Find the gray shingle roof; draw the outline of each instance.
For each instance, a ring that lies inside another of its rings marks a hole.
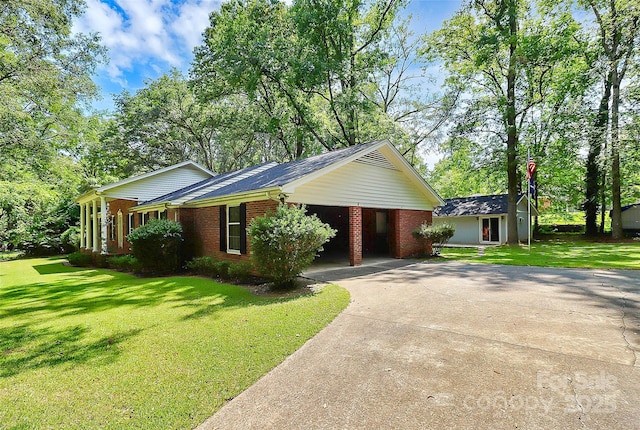
[[[459,198],[445,199],[445,205],[437,207],[432,214],[435,216],[468,216],[489,215],[506,214],[508,210],[508,194],[499,194],[501,195],[475,196]]]
[[[277,165],[259,174],[234,183],[194,199],[194,201],[210,198],[282,186],[349,157],[370,147],[380,143],[380,141],[376,141],[370,143],[354,146],[339,150],[329,152],[308,158]]]
[[[358,145],[282,164],[266,163],[222,174],[189,186],[174,192],[143,203],[143,205],[148,205],[168,202],[185,201],[195,201],[282,186],[349,157],[380,143],[382,141],[375,141],[366,144]]]

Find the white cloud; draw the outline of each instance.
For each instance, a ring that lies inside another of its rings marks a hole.
[[[172,28],[176,35],[181,37],[183,46],[191,52],[195,46],[199,45],[202,41],[202,34],[209,24],[209,15],[211,11],[220,9],[220,0],[195,0],[188,1],[181,5],[177,19],[172,24]]]
[[[186,68],[192,57],[192,49],[201,42],[201,34],[208,25],[208,16],[211,11],[220,7],[219,0],[87,0],[87,8],[85,14],[74,23],[74,31],[87,33],[92,32],[100,33],[103,45],[109,49],[110,63],[101,70],[111,81],[126,87],[125,73],[141,76],[159,74],[171,67]]]

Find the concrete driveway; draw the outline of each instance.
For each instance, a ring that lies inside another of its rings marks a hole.
[[[316,274],[318,278],[332,279],[349,290],[353,299],[348,308],[320,333],[253,386],[233,400],[202,425],[203,429],[468,429],[640,429],[640,272],[537,268],[453,263],[397,263],[405,266],[370,274],[365,268]]]

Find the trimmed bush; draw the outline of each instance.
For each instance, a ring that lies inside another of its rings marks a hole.
[[[189,270],[203,276],[215,278],[227,278],[229,275],[229,268],[231,263],[224,261],[218,261],[209,256],[202,257],[197,257],[188,262],[185,267]]]
[[[251,263],[245,262],[241,262],[237,263],[231,263],[228,268],[228,274],[229,278],[235,279],[239,281],[246,281],[252,276],[253,270]]]
[[[178,268],[180,244],[183,242],[182,233],[182,228],[180,224],[173,221],[156,219],[152,219],[148,223],[133,230],[127,237],[132,249],[133,255],[140,263],[143,271],[153,274],[165,274],[174,272]]]
[[[413,237],[421,241],[425,244],[425,251],[428,243],[431,243],[432,247],[432,255],[439,255],[441,250],[455,233],[455,226],[448,224],[430,225],[425,222],[412,232]]]
[[[67,256],[67,261],[74,266],[85,267],[89,267],[93,265],[93,259],[91,254],[84,254],[78,251],[72,253]]]
[[[127,272],[139,273],[141,270],[141,265],[139,261],[134,257],[130,255],[123,255],[119,256],[108,257],[106,261],[109,268],[120,271]]]
[[[263,217],[257,217],[252,220],[248,229],[251,240],[252,258],[256,270],[262,275],[272,279],[277,286],[289,286],[297,276],[311,264],[318,252],[323,250],[323,244],[335,236],[336,231],[318,219],[315,215],[307,216],[305,206],[297,207],[280,204],[274,213],[270,213]]]

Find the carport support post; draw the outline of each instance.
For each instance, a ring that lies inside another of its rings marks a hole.
[[[349,209],[349,252],[350,266],[362,265],[362,208],[360,207],[351,206]]]

